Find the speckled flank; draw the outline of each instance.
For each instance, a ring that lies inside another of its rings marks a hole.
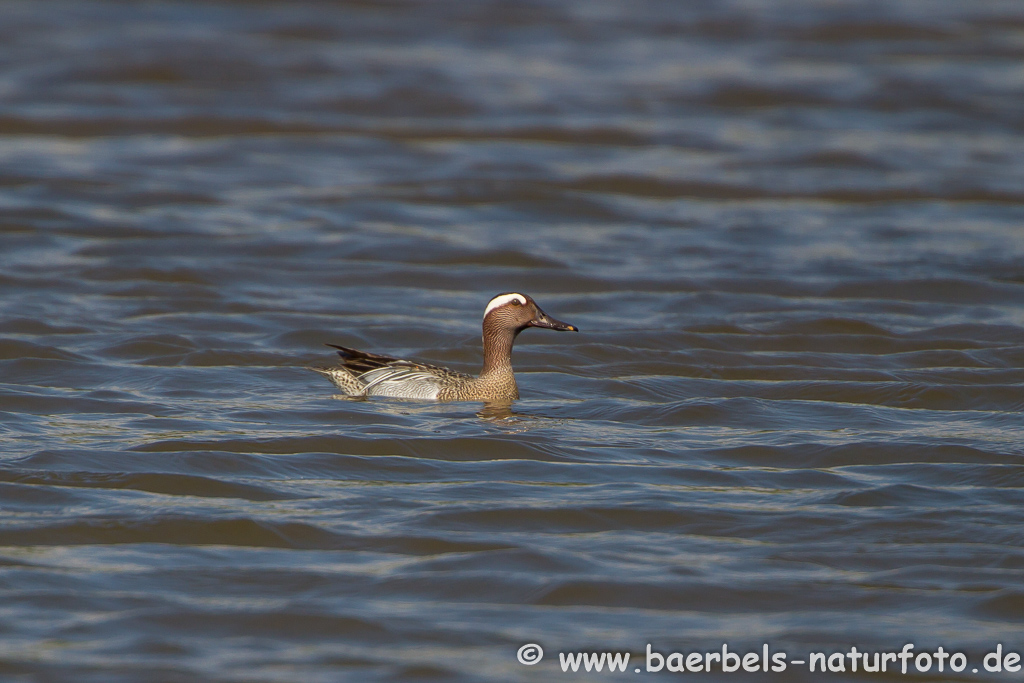
[[[342,359],[342,365],[308,368],[324,375],[348,396],[384,396],[398,398],[449,401],[510,401],[520,398],[511,362],[511,354],[516,336],[526,327],[539,327],[563,331],[578,331],[574,326],[555,320],[546,315],[529,296],[517,293],[504,293],[493,298],[485,309],[483,324],[483,341],[484,361],[480,376],[474,377],[444,368],[333,345]]]

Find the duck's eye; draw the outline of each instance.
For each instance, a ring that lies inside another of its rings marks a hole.
[[[513,299],[510,303],[514,306],[520,306],[522,305],[520,301],[516,299]]]

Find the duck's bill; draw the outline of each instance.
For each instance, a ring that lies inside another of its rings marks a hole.
[[[559,331],[570,331],[579,332],[578,327],[555,319],[543,313],[542,313],[528,323],[529,326],[554,330]]]

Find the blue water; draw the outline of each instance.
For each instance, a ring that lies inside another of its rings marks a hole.
[[[1024,418],[1024,129],[1021,125],[1024,6],[1017,3],[669,2],[122,3],[0,2],[0,605],[0,680],[42,682],[540,681],[562,678],[559,653],[630,652],[629,671],[567,674],[588,680],[689,677],[695,673],[647,672],[646,652],[769,651],[808,661],[811,652],[963,652],[963,672],[909,670],[915,680],[1013,680],[1016,672],[986,673],[986,652],[1024,653]],[[473,372],[480,368],[480,317],[490,297],[521,290],[580,334],[524,331],[513,356],[522,398],[508,412],[477,404],[350,400],[305,366],[332,360],[328,342]],[[822,680],[793,662],[784,672],[702,673],[703,680]],[[849,661],[835,680],[904,680],[903,673],[852,673]],[[540,664],[520,665],[516,651],[533,642],[546,651]]]

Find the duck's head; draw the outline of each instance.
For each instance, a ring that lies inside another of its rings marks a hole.
[[[515,334],[529,327],[534,327],[550,329],[558,331],[574,331],[578,332],[578,328],[573,325],[556,320],[545,314],[530,296],[515,292],[510,292],[496,295],[486,306],[484,316],[484,325],[485,329],[489,327],[507,330]]]

